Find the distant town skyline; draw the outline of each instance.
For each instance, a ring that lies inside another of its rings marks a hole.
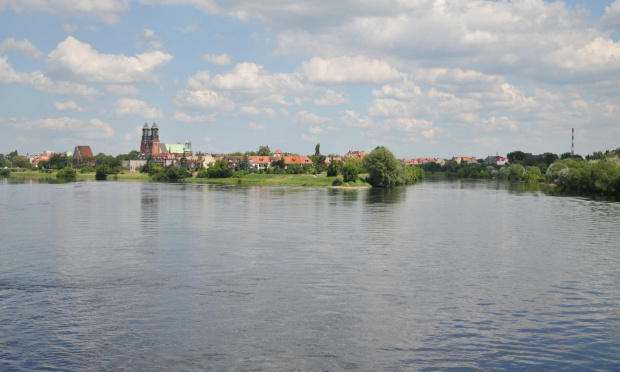
[[[559,154],[571,152],[571,128],[575,128],[575,153],[583,155],[620,147],[620,1],[478,1],[422,0],[414,2],[320,1],[127,0],[69,1],[0,1],[0,153],[40,154],[45,150],[69,152],[77,145],[89,145],[95,153],[117,154],[139,149],[142,125],[157,122],[162,139],[169,143],[191,141],[194,152],[223,153],[254,151],[263,145],[299,154],[313,154],[317,142],[324,154],[370,149],[385,145],[399,158],[505,155],[516,150],[537,154],[547,152]]]

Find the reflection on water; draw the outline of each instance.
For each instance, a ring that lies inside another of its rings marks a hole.
[[[556,198],[516,183],[452,181],[437,181],[386,190],[359,190],[217,186],[213,185],[97,182],[41,185],[28,183],[0,186],[0,370],[82,369],[181,370],[227,369],[234,370],[403,370],[448,369],[551,370],[564,369],[615,370],[620,364],[620,282],[620,252],[617,248],[620,205],[579,198]]]

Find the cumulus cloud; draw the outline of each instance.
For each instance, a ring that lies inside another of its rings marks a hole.
[[[139,94],[140,90],[136,87],[132,85],[107,85],[105,88],[107,93],[111,94],[127,96],[135,96]]]
[[[234,109],[235,105],[231,100],[218,94],[217,92],[209,90],[198,90],[194,91],[190,90],[184,90],[177,92],[174,101],[178,106],[192,109],[207,110],[215,110],[230,111]]]
[[[65,132],[71,133],[76,136],[88,139],[113,138],[114,132],[113,128],[108,124],[98,119],[84,120],[67,117],[62,117],[58,118],[53,118],[34,120],[13,120],[13,126],[18,129],[42,131]]]
[[[209,62],[216,65],[231,65],[231,59],[230,55],[226,54],[216,55],[210,54],[206,54],[201,57],[201,59],[206,62]]]
[[[337,92],[330,89],[326,89],[322,94],[320,98],[314,100],[313,103],[317,105],[337,105],[349,102],[351,100],[342,92]]]
[[[60,102],[56,102],[54,106],[55,106],[56,110],[61,111],[71,111],[84,112],[88,110],[84,107],[80,107],[76,102],[71,100],[72,101]]]
[[[332,121],[332,119],[327,117],[320,116],[306,111],[300,111],[295,115],[294,120],[295,122],[300,123],[310,123],[314,124],[323,123],[328,123]]]
[[[60,15],[66,17],[86,17],[98,19],[106,23],[117,23],[119,19],[118,13],[125,11],[129,8],[130,0],[83,0],[79,1],[53,0],[5,0],[0,3],[0,10],[9,9],[17,12],[32,11],[42,11]]]
[[[14,37],[11,37],[1,42],[0,43],[0,53],[9,50],[19,50],[23,52],[29,56],[29,57],[37,59],[42,57],[43,53],[27,39],[21,41],[17,41]]]
[[[149,107],[144,101],[137,99],[126,98],[122,98],[113,103],[113,109],[114,107],[113,115],[116,117],[136,117],[148,119],[154,119],[163,117],[161,109]]]
[[[309,82],[323,84],[363,84],[368,83],[381,84],[400,79],[400,73],[386,62],[379,60],[369,59],[363,56],[352,57],[346,56],[329,59],[324,59],[320,57],[313,58],[309,61],[302,63],[300,71]]]
[[[252,130],[264,130],[265,128],[266,127],[262,124],[260,124],[255,122],[251,122],[247,125],[247,129]]]
[[[66,81],[55,81],[45,76],[42,72],[38,70],[26,73],[16,72],[8,62],[8,57],[0,57],[0,82],[9,84],[16,83],[29,85],[40,91],[54,94],[80,96],[85,97],[93,97],[100,94],[98,90],[87,86]]]
[[[190,115],[184,112],[175,112],[175,113],[172,119],[174,121],[189,123],[210,122],[217,120],[217,114],[213,113],[201,115]]]
[[[316,143],[319,141],[317,137],[304,134],[302,135],[302,139],[304,142],[311,143]]]
[[[80,41],[70,35],[65,40],[58,44],[55,50],[48,54],[48,64],[53,71],[68,74],[74,78],[85,82],[96,83],[116,83],[153,82],[157,81],[155,70],[168,64],[173,59],[171,55],[158,51],[139,54],[134,57],[129,57],[122,55],[102,54],[95,50],[88,44]]]

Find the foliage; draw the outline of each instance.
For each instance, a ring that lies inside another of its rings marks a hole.
[[[304,169],[301,164],[291,164],[288,166],[287,173],[290,174],[300,174],[304,173]]]
[[[337,176],[342,173],[343,163],[340,161],[336,161],[334,160],[328,165],[327,170],[327,176],[329,177],[333,177]]]
[[[225,159],[219,159],[214,163],[210,165],[208,169],[202,171],[196,176],[202,178],[230,178],[232,175],[232,171],[228,167],[228,165]]]
[[[9,176],[11,174],[11,170],[7,168],[5,169],[0,169],[0,176]]]
[[[83,174],[87,173],[91,173],[94,172],[95,169],[89,166],[83,166],[80,171]]]
[[[513,163],[516,161],[521,161],[525,160],[525,153],[521,151],[514,151],[507,154],[508,161],[511,163]]]
[[[96,167],[95,174],[95,179],[98,180],[106,180],[108,175],[110,174],[110,168],[106,165],[100,165]]]
[[[6,165],[6,159],[4,155],[2,154],[0,154],[0,168],[4,168]]]
[[[232,173],[232,177],[235,178],[241,178],[248,174],[248,172],[244,170],[240,170]]]
[[[388,187],[405,184],[412,182],[411,174],[407,171],[406,167],[403,163],[396,159],[392,152],[390,152],[386,147],[377,147],[369,154],[364,158],[363,163],[369,174],[367,181],[374,187]]]
[[[149,155],[147,159],[145,164],[140,168],[140,173],[145,173],[152,174],[153,170],[153,167],[154,159],[152,155]]]
[[[248,155],[246,153],[243,157],[243,159],[239,162],[238,167],[239,170],[244,171],[250,171],[251,167],[251,166]]]
[[[178,182],[183,181],[191,175],[188,169],[182,167],[178,167],[173,165],[169,165],[161,171],[157,172],[152,175],[152,180],[162,182]]]
[[[284,169],[286,168],[286,164],[284,158],[280,158],[280,159],[272,161],[271,164],[271,168],[279,168]]]
[[[406,166],[407,171],[408,171],[411,176],[411,183],[413,183],[424,180],[425,178],[425,173],[424,169],[417,167],[410,166]]]
[[[348,161],[347,164],[342,167],[342,169],[343,181],[347,183],[349,182],[353,182],[357,181],[360,169],[357,165],[353,163]]]
[[[609,158],[598,160],[585,161],[580,159],[572,158],[567,158],[557,161],[549,167],[545,176],[547,182],[556,184],[564,190],[583,193],[591,193],[613,195],[620,195],[620,166]]]
[[[185,155],[184,153],[180,160],[180,167],[186,169],[188,169],[188,161]]]
[[[271,151],[269,147],[270,146],[259,146],[257,153],[258,156],[269,156],[271,155]]]
[[[49,163],[49,168],[56,169],[61,169],[72,166],[72,159],[64,155],[59,154],[55,154],[50,158]]]
[[[51,166],[49,161],[41,160],[40,160],[38,164],[38,168],[41,169],[50,169]]]
[[[332,186],[339,186],[343,184],[343,180],[342,180],[339,178],[335,178],[332,184]]]
[[[32,167],[31,163],[25,158],[27,157],[19,156],[12,156],[11,158],[11,162],[12,162],[14,167],[20,168],[31,169]]]
[[[75,170],[71,168],[67,167],[67,168],[62,169],[57,172],[56,177],[58,179],[66,181],[75,181],[76,179],[77,174]]]

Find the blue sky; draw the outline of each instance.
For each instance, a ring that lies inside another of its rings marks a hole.
[[[227,152],[254,150],[263,145],[303,154],[313,153],[318,142],[323,153],[343,154],[350,150],[369,150],[383,144],[400,157],[483,156],[517,150],[534,153],[570,151],[571,127],[576,131],[576,152],[582,154],[620,147],[620,1],[549,1],[415,0],[359,1],[145,0],[0,0],[0,151],[36,154],[46,150],[71,151],[75,145],[90,145],[95,153],[119,154],[139,148],[141,125],[157,121],[162,142],[192,141],[194,151]]]

